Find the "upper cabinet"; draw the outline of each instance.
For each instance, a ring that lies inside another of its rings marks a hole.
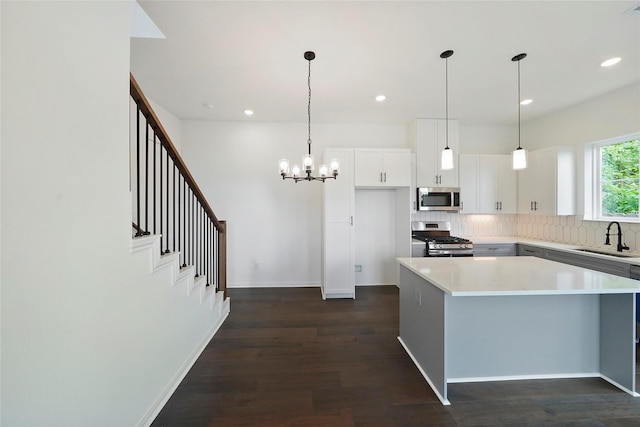
[[[511,165],[511,155],[460,155],[460,168],[459,173],[460,181],[461,213],[500,214],[513,214],[517,212],[517,176]]]
[[[458,120],[448,120],[448,145],[453,150],[454,158],[454,168],[450,170],[443,170],[441,166],[441,151],[445,148],[447,139],[447,121],[439,119],[415,119],[409,126],[409,141],[416,154],[416,183],[418,187],[458,187]]]
[[[530,152],[528,154],[527,168],[518,172],[518,213],[526,213],[544,215],[574,215],[576,211],[575,192],[575,163],[574,148],[570,146],[558,146]]]
[[[355,157],[354,168],[355,174],[354,179],[356,187],[407,187],[411,185],[411,154],[409,149],[381,149],[355,148]]]

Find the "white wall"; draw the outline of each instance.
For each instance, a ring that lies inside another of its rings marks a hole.
[[[149,98],[148,100],[151,106],[158,119],[167,133],[178,153],[181,153],[182,149],[182,121],[176,117],[164,108]],[[142,90],[144,94],[144,89],[142,89]]]
[[[460,123],[459,128],[459,148],[461,154],[510,154],[512,150],[517,147],[517,127],[481,126],[471,126]]]
[[[128,252],[131,239],[131,196],[129,190],[129,1],[88,2],[1,2],[1,54],[0,215],[2,219],[0,239],[1,327],[1,367],[2,425],[127,426],[140,424],[209,331],[213,322],[204,311],[197,311],[183,289],[169,287],[170,269],[150,275],[148,254]]]
[[[284,181],[279,177],[277,166],[279,158],[287,158],[292,162],[299,162],[306,151],[307,123],[215,122],[187,121],[183,123],[183,157],[219,218],[228,220],[228,281],[230,287],[245,286],[317,286],[320,282],[322,183]],[[312,151],[318,163],[321,159],[325,147],[406,147],[406,127],[401,125],[327,124],[312,122]]]

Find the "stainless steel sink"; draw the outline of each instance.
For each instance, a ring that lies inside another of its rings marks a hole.
[[[636,255],[628,254],[612,252],[601,251],[592,249],[574,249],[577,251],[590,253],[609,256],[623,258],[634,258],[638,256]]]

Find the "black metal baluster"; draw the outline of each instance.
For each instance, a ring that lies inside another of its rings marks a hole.
[[[173,198],[173,204],[172,202],[173,208],[173,251],[175,254],[176,248],[176,204],[180,202],[176,200],[176,171],[177,167],[173,161],[173,184],[172,188]]]
[[[160,239],[160,243],[161,255],[163,252],[162,248],[163,246],[163,242],[165,235],[164,236],[163,211],[163,154],[164,150],[162,146],[160,146],[159,173],[159,213],[160,235],[161,235]]]
[[[170,156],[167,150],[166,157],[166,241],[165,239],[166,244],[166,248],[165,253],[170,253],[169,247],[170,243],[170,218],[169,214],[170,210],[170,193],[169,166],[169,162]]]
[[[190,242],[191,246],[190,250],[191,254],[191,262],[194,266],[195,272],[195,277],[198,277],[197,267],[196,262],[195,255],[194,250],[195,252],[195,243],[194,241],[195,235],[194,206],[194,198],[195,196],[192,190],[192,195],[190,201]]]
[[[187,239],[187,217],[186,213],[187,209],[187,197],[186,180],[183,179],[183,193],[182,197],[183,215],[182,223],[183,231],[183,242],[182,246],[183,256],[183,267],[187,267],[187,243],[186,245]]]
[[[137,214],[137,219],[136,224],[140,227],[141,212],[140,211],[140,148],[140,107],[137,108],[136,127],[136,163],[137,167],[136,168],[137,180],[136,184]],[[139,230],[135,236],[138,237],[142,235]]]
[[[181,221],[180,214],[182,201],[182,197],[181,192],[182,186],[181,182],[182,176],[178,170],[178,192],[177,215],[177,226],[178,224],[177,233],[177,245],[178,245],[177,249],[182,257],[183,257],[181,266],[184,266],[184,253],[183,248],[181,244]]]
[[[156,189],[156,164],[157,150],[156,146],[157,144],[157,135],[154,129],[153,142],[153,234],[155,235],[157,232],[156,221],[157,217],[156,212],[157,203],[156,199],[157,194]]]
[[[148,169],[149,161],[149,125],[148,121],[145,121],[145,177],[145,225],[144,230],[146,235],[150,234],[148,230],[149,230],[149,167]]]

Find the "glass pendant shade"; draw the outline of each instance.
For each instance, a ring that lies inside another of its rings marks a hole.
[[[516,148],[512,153],[512,169],[517,170],[525,169],[527,166],[526,150],[522,148]]]
[[[444,170],[450,170],[454,168],[453,155],[453,151],[451,148],[447,147],[442,150],[441,157],[441,169]]]
[[[321,178],[325,178],[328,176],[328,172],[329,170],[327,165],[323,164],[321,164],[318,171],[319,175]]]
[[[294,165],[291,170],[291,173],[294,178],[298,178],[300,177],[301,169],[299,165]]]

